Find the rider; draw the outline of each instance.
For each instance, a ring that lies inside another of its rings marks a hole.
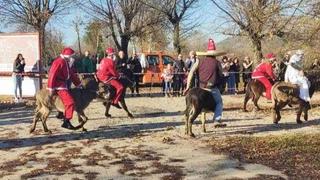
[[[118,104],[122,93],[124,89],[123,85],[119,82],[120,75],[119,74],[116,70],[115,62],[113,61],[114,53],[114,49],[112,48],[108,48],[106,49],[107,57],[101,60],[100,65],[97,71],[97,78],[105,84],[109,84],[115,88],[116,90],[116,95],[114,99],[113,100],[112,105],[119,109],[121,109],[122,108]]]
[[[258,65],[252,73],[252,79],[256,79],[260,81],[265,87],[266,91],[264,94],[264,95],[267,99],[271,100],[271,91],[272,85],[269,79],[270,79],[273,81],[275,80],[275,76],[273,72],[272,63],[272,62],[276,60],[276,56],[272,53],[270,53],[265,56],[265,59],[269,60],[267,62],[263,62]]]
[[[221,84],[222,78],[223,77],[221,63],[215,58],[222,55],[226,53],[216,50],[215,42],[211,39],[209,39],[208,48],[207,52],[203,54],[205,57],[201,59],[196,59],[196,60],[192,67],[188,76],[186,90],[183,92],[186,93],[191,87],[192,81],[195,73],[198,69],[199,73],[200,87],[211,92],[212,95],[216,104],[216,106],[213,119],[214,119],[214,121],[218,123],[215,127],[224,127],[227,125],[223,123],[222,122],[223,102],[219,88]],[[197,54],[200,55],[200,53]]]
[[[74,128],[70,121],[72,119],[75,106],[74,105],[74,101],[69,91],[71,85],[71,81],[73,82],[75,86],[80,87],[81,83],[78,77],[75,72],[75,70],[73,67],[74,60],[72,57],[74,53],[74,50],[70,48],[64,48],[61,54],[58,58],[54,60],[50,69],[49,74],[47,88],[49,91],[49,97],[52,98],[52,97],[56,92],[61,99],[63,103],[65,108],[65,112],[64,119],[62,126],[64,128],[73,130]]]
[[[304,100],[307,104],[307,105],[310,109],[310,99],[309,90],[310,84],[308,80],[305,76],[303,70],[303,64],[304,52],[301,50],[299,50],[290,58],[288,67],[287,68],[285,75],[285,81],[290,83],[299,85],[300,89],[300,98]]]

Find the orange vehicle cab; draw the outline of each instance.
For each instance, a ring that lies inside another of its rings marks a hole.
[[[141,63],[146,65],[142,65],[143,69],[144,75],[142,79],[142,83],[145,84],[158,84],[162,83],[161,75],[163,71],[169,63],[173,64],[174,60],[174,58],[162,52],[150,52],[146,53],[141,53],[143,54],[139,57],[142,59],[144,59],[145,63]]]

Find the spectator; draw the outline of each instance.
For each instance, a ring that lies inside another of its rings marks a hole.
[[[22,100],[22,87],[23,75],[20,73],[24,73],[25,61],[22,55],[23,54],[18,54],[16,59],[14,60],[13,67],[13,75],[12,73],[14,88],[14,99],[15,103],[21,102]],[[17,89],[19,89],[19,98],[17,94],[17,93]]]
[[[184,80],[185,64],[182,58],[182,55],[180,54],[179,53],[178,58],[174,63],[173,68],[174,72],[173,83],[173,90],[175,95],[179,96],[183,93],[184,87]]]
[[[75,68],[77,73],[83,73],[84,72],[83,69],[82,61],[79,59],[80,57],[78,53],[77,56],[74,56],[75,59],[78,59],[74,62],[74,66]]]
[[[221,66],[222,64],[223,79],[223,90],[225,90],[226,86],[227,81],[228,83],[229,75],[230,63],[228,61],[228,57],[224,56],[223,55]]]
[[[311,69],[316,70],[314,69],[319,69],[320,68],[320,64],[318,60],[319,59],[315,59],[313,65],[312,63]]]
[[[189,56],[188,60],[187,58],[185,64],[185,68],[187,72],[188,73],[189,73],[192,67],[195,63],[197,59],[196,54],[194,51],[190,51]],[[199,74],[198,70],[197,70],[194,75],[191,83],[191,88],[195,87],[199,87]]]
[[[282,61],[280,61],[278,69],[278,72],[276,73],[278,77],[276,78],[280,81],[284,81],[284,78],[288,63],[289,63],[290,58],[290,54],[288,53],[286,53],[285,56]]]
[[[236,92],[237,94],[239,90],[240,76],[240,68],[241,70],[239,60],[237,57],[234,59],[235,73],[235,80]]]
[[[132,71],[131,71],[129,66],[127,57],[124,52],[125,51],[120,51],[119,50],[118,55],[115,61],[116,65],[116,69],[120,74],[121,82],[127,86],[131,87],[135,86],[133,80],[133,75]]]
[[[242,69],[243,73],[242,76],[244,84],[244,92],[247,84],[251,79],[252,65],[253,63],[247,55],[244,59],[244,61],[242,65],[243,65],[243,71]]]
[[[164,68],[163,74],[162,72],[161,78],[163,78],[165,85],[165,96],[168,97],[170,96],[170,93],[172,88],[173,72],[171,66],[171,64],[169,63],[166,68],[165,70]]]
[[[235,94],[236,90],[235,92],[235,83],[236,77],[235,79],[236,73],[235,75],[236,69],[237,68],[232,58],[228,58],[229,68],[229,77],[227,83],[228,81],[228,93],[231,94]]]
[[[138,74],[138,73],[142,73],[142,67],[139,59],[136,53],[134,53],[134,56],[130,58],[130,61],[129,62],[131,71],[134,73],[133,76],[133,80],[135,83],[136,96],[140,96],[139,91],[139,80],[141,76],[142,78],[142,74]],[[134,94],[134,87],[130,87],[132,95]]]
[[[94,73],[95,71],[95,69],[93,61],[90,57],[90,55],[89,51],[86,51],[85,53],[85,57],[83,58],[81,63],[82,67],[82,72],[85,73]]]

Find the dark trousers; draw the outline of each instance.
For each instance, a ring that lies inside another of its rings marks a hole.
[[[173,84],[173,88],[174,94],[181,95],[179,94],[183,91],[184,87],[183,78],[182,76],[180,77],[176,77],[174,80]]]
[[[133,80],[135,83],[135,87],[130,87],[131,92],[133,95],[134,92],[134,88],[136,92],[136,94],[139,94],[139,83],[140,75],[133,75]]]

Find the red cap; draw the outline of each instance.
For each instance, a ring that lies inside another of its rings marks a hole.
[[[109,54],[113,54],[114,53],[114,49],[110,47],[106,49],[106,53]]]
[[[276,58],[275,54],[272,53],[268,53],[265,57],[267,59],[271,60]]]
[[[214,42],[213,39],[210,38],[208,44],[208,48],[207,49],[208,51],[212,51],[216,50],[216,47]]]
[[[68,47],[63,49],[61,54],[64,56],[70,56],[74,54],[75,53],[74,50]]]

